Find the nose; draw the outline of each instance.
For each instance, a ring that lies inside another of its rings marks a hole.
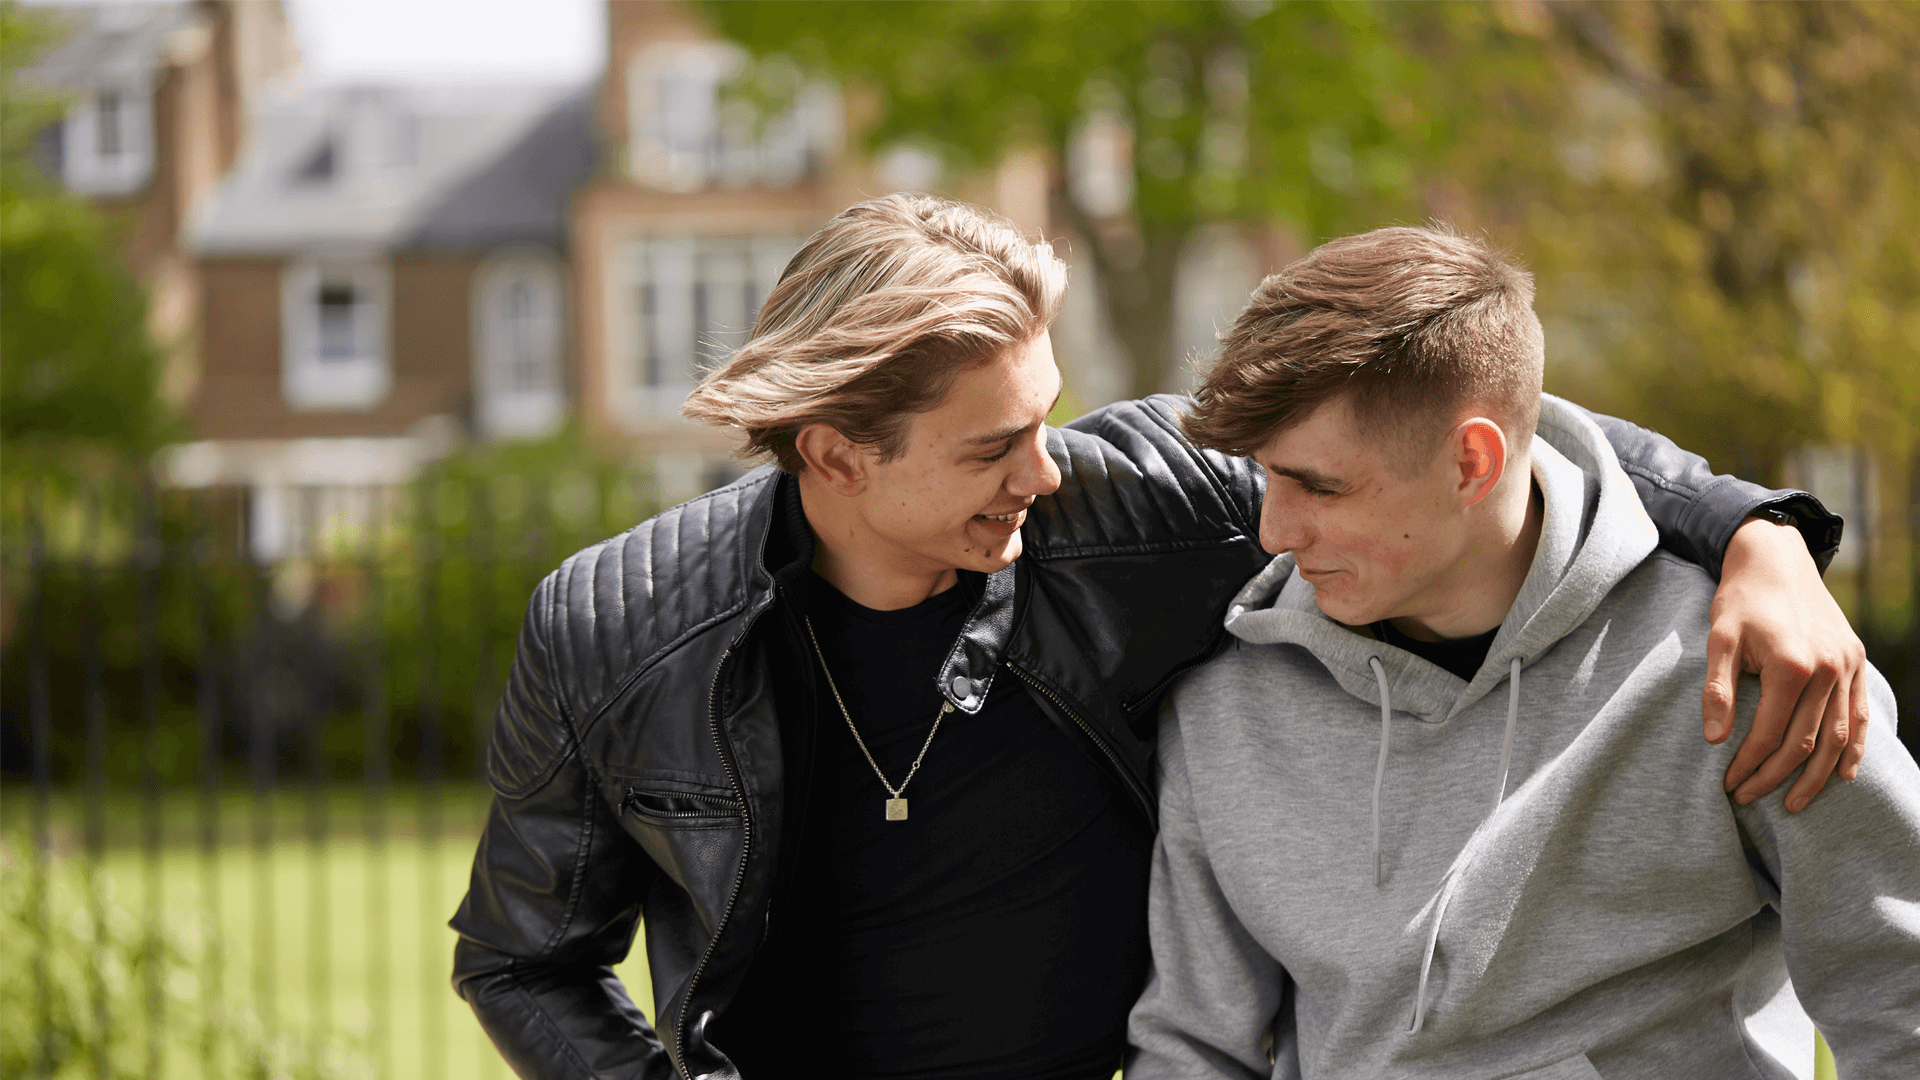
[[[1005,486],[1009,493],[1024,498],[1051,494],[1059,488],[1062,474],[1047,447],[1047,430],[1043,425],[1036,433],[1035,437],[1019,450],[1020,459],[1008,476]]]
[[[1289,485],[1274,482],[1270,476],[1263,498],[1259,526],[1259,537],[1263,549],[1273,556],[1307,547],[1311,540],[1307,514],[1302,513],[1297,500],[1288,497],[1285,488]]]

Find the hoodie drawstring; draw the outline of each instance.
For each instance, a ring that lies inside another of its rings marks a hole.
[[[1369,663],[1376,677],[1380,696],[1381,728],[1380,743],[1372,794],[1372,843],[1376,890],[1382,885],[1380,830],[1382,784],[1388,758],[1391,710],[1387,677],[1381,660],[1376,656],[1371,656]]]
[[[1520,675],[1523,658],[1516,657],[1511,660],[1509,704],[1499,767],[1498,783],[1489,818],[1503,801],[1517,721]],[[1425,995],[1440,928],[1452,895],[1451,888],[1443,891],[1431,931],[1428,935],[1421,966],[1412,1021],[1408,1034],[1418,1033],[1423,1028]],[[1378,864],[1377,813],[1377,797],[1376,793],[1376,873]],[[1375,660],[1376,676],[1382,679],[1384,701],[1384,679]]]
[[[1511,660],[1509,702],[1506,725],[1499,765],[1498,781],[1491,811],[1496,810],[1503,801],[1517,721],[1520,676],[1522,661],[1518,656]]]

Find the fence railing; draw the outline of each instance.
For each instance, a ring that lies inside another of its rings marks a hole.
[[[453,935],[445,925],[461,895],[485,805],[484,743],[530,589],[568,552],[644,517],[644,480],[613,469],[523,480],[447,470],[402,488],[291,490],[273,501],[270,524],[257,497],[233,490],[161,490],[140,481],[63,495],[30,492],[8,524],[0,608],[0,754],[6,932],[15,935],[0,963],[0,1022],[7,1036],[0,1073],[28,1076],[506,1076],[448,981]]]
[[[265,498],[232,489],[162,490],[140,481],[28,493],[8,503],[0,561],[0,846],[0,1076],[505,1077],[505,1070],[447,984],[453,936],[445,924],[462,893],[486,801],[484,744],[530,589],[568,553],[646,516],[647,480],[613,467],[527,474],[446,466],[405,487],[290,489]],[[1908,708],[1903,728],[1912,740],[1920,637],[1868,641]],[[652,1009],[639,949],[621,972],[642,1008]]]

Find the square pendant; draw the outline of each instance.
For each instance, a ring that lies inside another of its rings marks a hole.
[[[885,820],[892,821],[902,821],[908,818],[908,804],[906,798],[890,798],[885,801]]]

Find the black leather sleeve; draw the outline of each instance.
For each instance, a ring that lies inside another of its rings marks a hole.
[[[581,759],[571,717],[553,674],[546,622],[554,583],[550,577],[535,592],[489,744],[488,774],[495,793],[474,864],[469,892],[450,924],[460,937],[455,949],[453,983],[509,1064],[521,1078],[547,1080],[671,1077],[673,1070],[657,1035],[610,970],[630,949],[646,889],[658,872],[643,850],[620,828]]]
[[[1660,545],[1719,576],[1725,548],[1737,528],[1758,509],[1773,508],[1792,514],[1817,565],[1824,571],[1839,546],[1843,522],[1808,492],[1793,489],[1771,490],[1729,475],[1715,475],[1703,457],[1681,449],[1666,437],[1623,420],[1587,412],[1606,435],[1660,533]],[[1258,517],[1265,484],[1261,468],[1250,459],[1198,450],[1186,443],[1185,450],[1209,486],[1237,504],[1248,522],[1250,535],[1257,535]],[[1071,422],[1067,428],[1100,433],[1116,424],[1140,427],[1143,420],[1176,432],[1178,413],[1186,407],[1186,398],[1158,394],[1141,402],[1119,402]],[[1169,476],[1191,475],[1174,469]]]
[[[1727,543],[1744,520],[1760,508],[1776,508],[1793,515],[1817,566],[1824,572],[1840,542],[1843,521],[1809,493],[1792,489],[1770,490],[1732,476],[1713,474],[1704,458],[1684,450],[1665,437],[1624,420],[1588,412],[1610,442],[1660,533],[1661,546],[1707,569],[1717,580]]]

